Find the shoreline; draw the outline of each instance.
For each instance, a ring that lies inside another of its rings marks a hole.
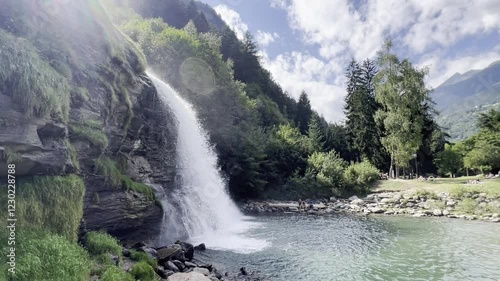
[[[343,213],[367,215],[402,215],[414,217],[440,217],[455,218],[470,220],[478,220],[486,222],[500,223],[500,215],[496,210],[500,207],[500,198],[489,198],[483,193],[457,198],[452,198],[448,193],[419,195],[399,192],[383,192],[381,193],[373,193],[363,197],[353,196],[346,199],[332,197],[328,200],[311,199],[305,200],[306,204],[305,208],[299,208],[299,201],[280,201],[274,200],[248,201],[239,205],[243,213],[251,215],[270,213],[320,215],[338,214]],[[477,202],[477,209],[469,205],[471,201]],[[483,211],[492,209],[496,211],[490,212]]]

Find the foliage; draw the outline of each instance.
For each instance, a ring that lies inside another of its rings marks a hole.
[[[144,262],[150,265],[151,267],[156,268],[158,263],[158,261],[157,260],[150,257],[147,253],[139,251],[133,250],[130,251],[130,256],[132,260],[140,262]]]
[[[135,279],[135,280],[146,281],[156,281],[156,274],[154,270],[148,263],[144,262],[141,262],[137,263],[131,268],[130,273]]]
[[[327,153],[321,152],[315,152],[309,156],[308,161],[308,170],[312,172],[316,177],[317,180],[321,185],[330,187],[333,190],[337,192],[342,192],[344,188],[344,173],[346,165],[345,161],[339,157],[337,153],[333,151]]]
[[[376,112],[376,120],[384,129],[384,135],[381,139],[382,143],[391,156],[391,164],[390,171],[395,164],[396,177],[399,175],[399,167],[405,168],[409,166],[409,162],[422,144],[422,130],[424,123],[424,117],[422,114],[422,107],[428,98],[430,92],[425,86],[424,79],[427,72],[425,69],[421,70],[416,68],[407,60],[400,61],[391,51],[392,46],[392,42],[388,41],[379,55],[379,64],[380,70],[375,77],[375,99],[381,105],[380,109]]]
[[[23,231],[18,232],[16,244],[16,273],[9,276],[9,280],[16,281],[33,280],[34,277],[38,281],[52,281],[56,275],[58,280],[77,281],[87,281],[90,277],[90,269],[88,255],[84,249],[75,243],[70,242],[64,237],[39,230],[33,231]]]
[[[130,274],[115,266],[111,266],[102,274],[99,280],[104,281],[134,281],[134,279]]]
[[[378,169],[367,161],[366,160],[359,163],[355,163],[348,166],[345,171],[344,176],[345,181],[348,186],[363,188],[367,188],[373,182],[378,179],[379,173]]]
[[[89,232],[86,236],[85,242],[85,246],[91,255],[96,256],[103,254],[111,254],[117,256],[122,256],[122,248],[119,244],[118,240],[110,235],[106,233],[102,232]]]
[[[463,167],[463,156],[454,146],[450,145],[446,145],[444,150],[438,153],[435,161],[438,168],[439,173],[443,175],[448,174],[452,176],[456,175]]]

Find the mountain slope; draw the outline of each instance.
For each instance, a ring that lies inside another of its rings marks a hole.
[[[451,137],[452,141],[464,139],[472,135],[478,131],[477,120],[479,114],[493,108],[500,109],[500,60],[491,64],[487,67],[481,70],[472,70],[462,74],[457,73],[451,77],[441,85],[434,90],[433,98],[436,103],[436,107],[441,113],[437,119],[438,123],[447,130]]]

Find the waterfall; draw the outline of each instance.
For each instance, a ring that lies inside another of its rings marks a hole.
[[[202,127],[192,106],[186,101],[171,87],[152,74],[148,73],[155,86],[164,105],[173,112],[178,123],[178,135],[176,144],[177,156],[177,174],[175,180],[175,188],[160,196],[164,211],[164,222],[160,240],[164,243],[173,239],[188,239],[194,243],[206,243],[208,247],[215,249],[227,249],[245,252],[258,250],[266,246],[265,241],[248,238],[243,235],[250,228],[255,227],[255,223],[248,222],[232,200],[226,190],[226,183],[221,174],[217,164],[217,156],[209,143],[207,134]],[[158,191],[161,187],[153,187]]]

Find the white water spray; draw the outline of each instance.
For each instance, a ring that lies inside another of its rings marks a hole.
[[[231,199],[226,190],[226,182],[222,177],[217,165],[217,157],[213,149],[209,144],[207,135],[198,121],[194,110],[190,104],[180,97],[178,93],[167,84],[150,73],[148,73],[166,107],[170,108],[178,121],[178,136],[176,145],[177,153],[177,165],[176,188],[161,198],[165,214],[164,219],[164,227],[162,233],[162,242],[179,238],[187,238],[194,243],[206,243],[211,249],[224,249],[242,252],[249,252],[261,250],[268,245],[265,241],[248,238],[242,235],[250,228],[255,227],[254,223],[248,222]]]

